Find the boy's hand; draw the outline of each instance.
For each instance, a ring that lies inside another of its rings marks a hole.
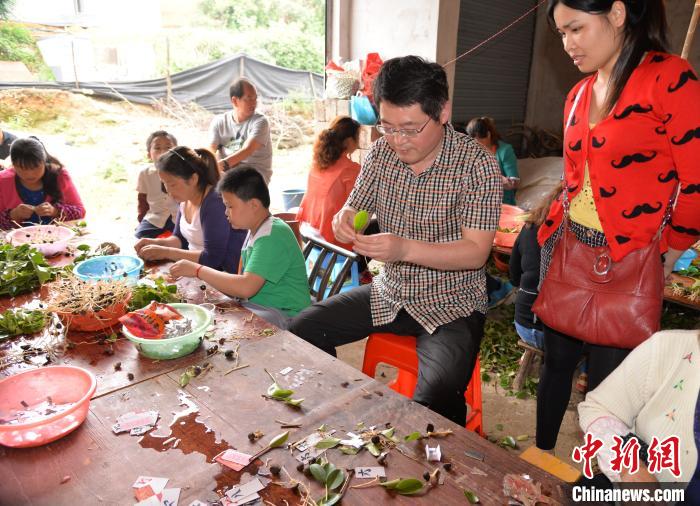
[[[341,242],[346,243],[351,243],[355,241],[356,237],[356,233],[354,229],[354,218],[357,213],[354,209],[348,207],[344,207],[333,217],[332,226],[336,239]]]
[[[175,278],[186,277],[194,277],[197,269],[200,265],[196,263],[189,260],[179,260],[172,265],[169,271],[170,275]]]

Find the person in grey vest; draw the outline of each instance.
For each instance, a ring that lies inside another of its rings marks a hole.
[[[272,175],[272,146],[269,123],[266,117],[256,112],[257,98],[257,92],[255,86],[245,78],[239,78],[233,82],[230,88],[230,96],[233,110],[216,116],[212,121],[209,128],[210,150],[217,155],[219,171],[223,172],[242,163],[253,167],[261,173],[268,185]]]

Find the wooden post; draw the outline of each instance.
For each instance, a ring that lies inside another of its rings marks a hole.
[[[689,54],[692,43],[694,38],[695,30],[697,26],[700,15],[700,0],[696,0],[693,12],[688,29],[682,52],[682,58],[687,59]]]
[[[169,38],[170,37],[166,36],[166,100],[169,104],[172,100],[172,85],[170,71],[170,49]]]
[[[75,36],[72,36],[71,41],[72,63],[73,64],[74,76],[75,85],[76,89],[80,89],[79,81],[77,72],[77,68],[75,50],[74,42],[75,40]]]

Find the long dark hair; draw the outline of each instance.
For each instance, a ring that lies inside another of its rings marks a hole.
[[[157,169],[177,177],[188,180],[196,173],[198,176],[198,188],[201,192],[205,192],[207,185],[215,186],[219,180],[220,176],[217,165],[216,157],[207,149],[194,149],[184,146],[177,146],[164,153],[155,163]]]
[[[43,162],[45,169],[42,178],[42,188],[46,196],[49,196],[54,203],[61,202],[62,198],[62,193],[59,187],[58,179],[63,169],[63,164],[57,159],[49,154],[42,143],[38,138],[32,136],[27,138],[20,138],[15,140],[12,144],[10,150],[10,156],[13,167],[26,168],[35,167]],[[15,176],[15,184],[19,192],[20,179],[18,175]]]
[[[629,78],[647,51],[667,52],[667,29],[666,18],[663,0],[621,0],[626,8],[626,16],[622,49],[611,74],[609,86],[609,92],[604,109],[606,116],[612,110]],[[605,15],[611,11],[614,0],[549,0],[548,9],[548,16],[550,24],[554,25],[553,11],[557,4],[561,3],[569,8],[597,15]]]
[[[345,142],[349,137],[357,141],[359,137],[360,124],[351,118],[346,116],[340,116],[335,118],[328,128],[323,130],[318,136],[314,144],[313,153],[312,168],[320,170],[326,169],[338,160],[343,154],[345,150]]]

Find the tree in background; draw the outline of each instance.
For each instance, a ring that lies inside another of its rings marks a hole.
[[[199,5],[202,12],[210,19],[243,37],[247,42],[247,47],[242,48],[246,53],[283,67],[321,72],[324,66],[325,0],[203,0]]]
[[[0,0],[0,19],[8,19],[8,17],[11,11],[14,6],[15,0]]]

